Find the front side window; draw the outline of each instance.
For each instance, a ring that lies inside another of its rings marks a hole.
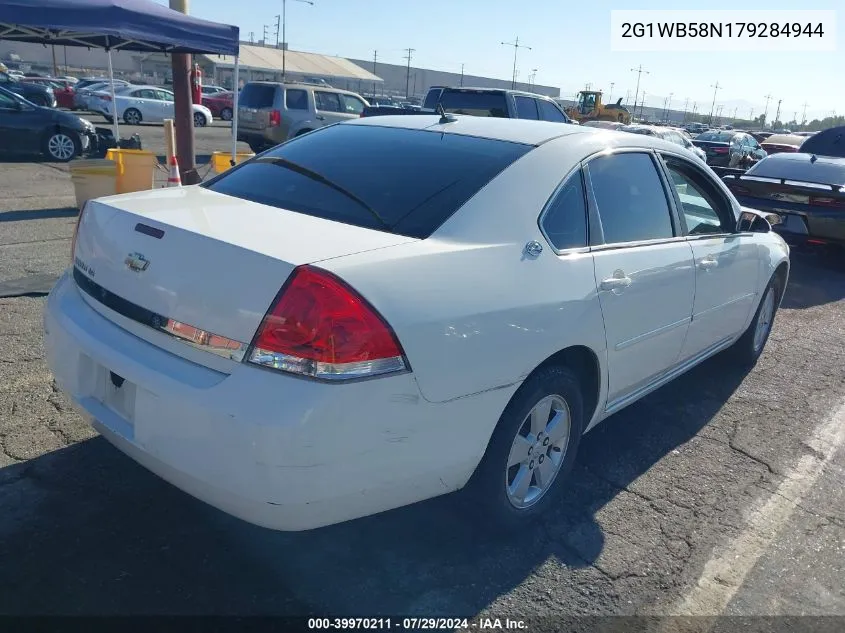
[[[587,246],[587,210],[581,172],[580,170],[568,178],[554,196],[543,216],[541,226],[550,243],[558,250],[583,247]]]
[[[347,114],[361,114],[365,106],[361,100],[351,95],[341,94],[340,96]]]
[[[684,168],[680,163],[671,160],[666,163],[680,203],[687,227],[687,234],[692,235],[721,234],[729,231],[718,211],[718,203],[711,193],[707,193],[707,188],[690,168]]]
[[[636,152],[626,152],[598,157],[588,163],[589,176],[604,235],[604,240],[606,244],[670,238],[674,236],[668,200],[654,162],[649,154]]]
[[[566,123],[568,118],[552,102],[540,99],[537,102],[540,113],[540,119],[547,121]]]
[[[521,96],[516,96],[514,97],[517,114],[517,118],[522,119],[538,120],[538,111],[536,101],[532,98]]]
[[[331,112],[345,112],[345,108],[342,108],[338,94],[334,93],[319,91],[314,91],[315,97],[316,108],[318,111]]]

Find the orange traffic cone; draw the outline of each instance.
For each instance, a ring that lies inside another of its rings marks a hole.
[[[180,187],[182,186],[180,173],[177,161],[175,155],[171,157],[170,162],[169,176],[167,182],[167,187]]]

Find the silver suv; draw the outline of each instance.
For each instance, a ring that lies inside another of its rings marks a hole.
[[[362,111],[368,104],[361,96],[355,93],[326,86],[300,83],[248,82],[242,90],[239,98],[237,139],[249,144],[250,148],[256,153],[299,135],[330,124],[360,117]]]

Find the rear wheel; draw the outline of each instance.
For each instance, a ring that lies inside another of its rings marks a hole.
[[[49,134],[45,135],[43,150],[46,157],[50,160],[61,162],[66,162],[71,160],[81,153],[81,143],[76,133],[59,130],[47,133]]]
[[[208,122],[206,117],[203,113],[199,112],[195,112],[193,115],[194,125],[196,127],[205,127]]]
[[[233,114],[232,109],[228,108],[223,108],[220,113],[221,119],[225,121],[229,121],[233,119]]]
[[[132,125],[138,125],[143,121],[142,115],[140,111],[134,108],[130,108],[125,111],[124,116],[124,120],[127,124]]]
[[[584,428],[582,391],[577,376],[566,367],[549,367],[536,373],[525,382],[503,412],[486,452],[466,491],[472,498],[471,505],[482,505],[484,517],[490,518],[493,529],[509,531],[527,525],[554,503],[565,489],[565,480],[572,468]]]

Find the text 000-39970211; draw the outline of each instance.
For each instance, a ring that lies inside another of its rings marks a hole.
[[[836,47],[836,12],[823,10],[759,11],[755,10],[715,11],[708,10],[656,11],[652,10],[634,11],[611,11],[611,51],[758,51],[834,51]]]

